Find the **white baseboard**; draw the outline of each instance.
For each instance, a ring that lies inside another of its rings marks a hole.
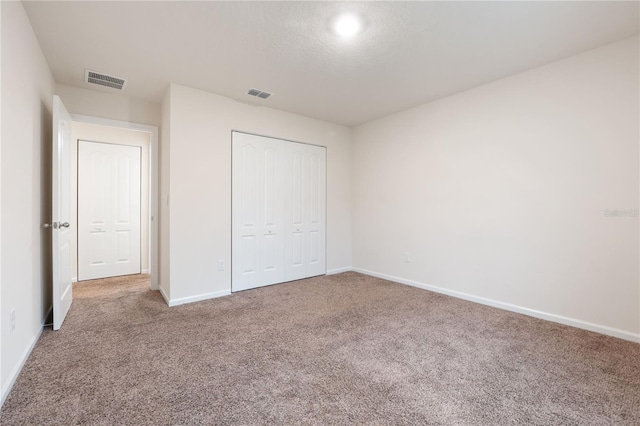
[[[630,332],[606,326],[536,310],[490,299],[440,287],[430,285],[368,270],[354,267],[353,271],[399,283],[443,294],[462,299],[518,313],[549,321],[558,323],[619,338],[633,342],[640,343],[640,334]]]
[[[328,270],[326,271],[326,275],[332,275],[341,273],[346,272],[352,271],[354,269],[350,266],[348,267],[346,267]]]
[[[158,290],[159,290],[163,298],[168,306],[171,306],[170,301],[170,299],[161,286]]]
[[[72,283],[74,283],[78,282],[78,278],[76,277],[72,277]]]
[[[168,301],[168,305],[171,307],[180,305],[190,303],[221,297],[230,295],[232,290],[228,290],[224,290],[215,292],[207,293],[199,295],[186,297],[183,298],[171,299]],[[167,298],[163,293],[163,297],[165,297],[165,301]]]
[[[4,403],[8,396],[25,364],[39,339],[42,333],[42,326],[39,332],[34,336],[25,350],[21,356],[18,363],[11,372],[7,380],[2,389],[2,393],[0,401],[0,408]]]
[[[142,269],[141,272],[141,274],[149,274],[150,272],[150,270],[148,269]]]

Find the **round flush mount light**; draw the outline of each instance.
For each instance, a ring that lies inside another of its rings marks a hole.
[[[338,35],[345,38],[353,36],[357,34],[362,31],[363,25],[363,21],[358,15],[350,13],[346,13],[338,16],[334,19],[332,26],[333,31]]]

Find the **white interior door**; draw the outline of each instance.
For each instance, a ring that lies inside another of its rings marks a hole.
[[[286,160],[289,166],[285,168],[286,191],[284,200],[285,206],[285,279],[288,281],[326,274],[326,148],[311,145],[296,143],[288,143],[288,150]]]
[[[317,146],[307,145],[306,159],[307,163],[306,176],[306,194],[304,207],[306,224],[306,231],[308,242],[305,247],[307,259],[306,266],[307,266],[306,277],[322,275],[326,273],[326,148]]]
[[[232,208],[234,212],[232,230],[234,237],[232,241],[232,279],[234,291],[264,286],[284,281],[284,259],[281,254],[284,250],[283,217],[283,170],[284,146],[281,140],[260,137],[247,134],[233,132],[233,170],[232,189],[233,195]]]
[[[78,146],[78,281],[132,274],[141,273],[141,228],[141,147],[84,141],[79,141]]]
[[[71,241],[71,231],[69,222],[70,214],[70,198],[71,194],[70,171],[71,118],[59,97],[54,95],[53,104],[52,188],[52,241],[53,298],[53,330],[59,330],[72,304]]]
[[[306,213],[305,209],[306,199],[308,167],[306,156],[307,146],[302,144],[293,144],[289,148],[286,161],[288,165],[287,170],[285,200],[286,221],[285,248],[285,275],[287,281],[301,279],[306,277],[307,250],[305,250],[308,243],[308,233],[306,227]]]
[[[232,133],[232,290],[237,291],[324,274],[326,270],[326,223],[325,219],[326,189],[326,148],[236,132]]]

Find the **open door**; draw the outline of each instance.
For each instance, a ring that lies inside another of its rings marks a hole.
[[[53,233],[52,240],[53,290],[53,330],[59,330],[72,303],[71,241],[71,230],[69,222],[70,216],[70,195],[71,191],[70,178],[71,166],[70,162],[71,128],[72,121],[71,117],[58,96],[54,96],[53,103],[52,191],[52,222],[50,226]]]

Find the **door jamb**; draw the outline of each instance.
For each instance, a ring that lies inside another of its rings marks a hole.
[[[145,132],[150,134],[149,158],[149,209],[150,216],[149,225],[149,270],[151,277],[151,290],[159,290],[159,285],[158,280],[159,276],[158,267],[158,223],[159,175],[158,171],[159,167],[158,157],[159,149],[159,144],[158,137],[159,131],[157,126],[136,123],[76,114],[70,114],[73,121],[100,125],[139,131]]]

